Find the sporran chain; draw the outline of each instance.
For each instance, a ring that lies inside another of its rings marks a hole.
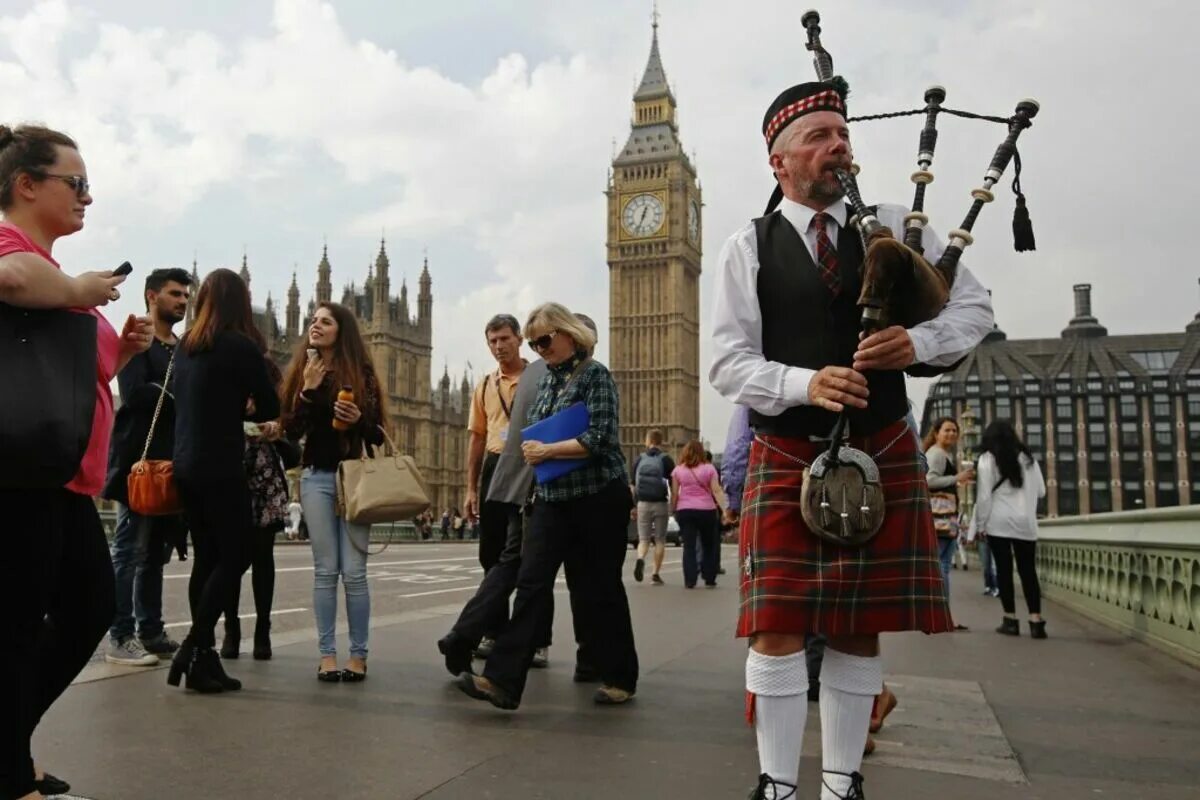
[[[760,436],[756,434],[754,439],[767,449],[805,467],[812,467],[811,463],[799,458],[776,447],[764,439]],[[875,460],[886,453],[893,446],[906,434],[910,432],[909,424],[906,420],[904,426],[897,436],[881,449],[872,455],[870,459]]]

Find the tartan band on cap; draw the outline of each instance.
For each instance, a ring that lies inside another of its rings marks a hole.
[[[847,116],[845,98],[847,91],[844,81],[835,78],[833,83],[810,82],[794,86],[781,93],[770,106],[763,121],[762,132],[769,150],[785,127],[800,116],[819,111],[832,111]]]

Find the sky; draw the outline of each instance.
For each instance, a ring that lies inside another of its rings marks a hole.
[[[426,253],[434,292],[434,372],[481,377],[491,364],[481,328],[494,312],[525,314],[540,301],[555,300],[596,317],[602,330],[598,358],[607,358],[606,176],[615,144],[627,138],[633,93],[650,51],[651,0],[501,0],[442,3],[294,0],[166,3],[137,0],[0,0],[0,84],[4,122],[39,121],[70,133],[80,144],[95,196],[84,231],[59,242],[54,253],[69,273],[134,263],[125,297],[105,311],[115,322],[140,309],[140,280],[152,268],[198,264],[200,272],[249,263],[255,304],[271,295],[280,310],[295,270],[306,307],[326,241],[336,287],[363,281],[385,235],[394,293],[406,277],[412,294]],[[1200,309],[1199,270],[1182,235],[1193,226],[1189,196],[1198,175],[1189,155],[1200,151],[1199,55],[1191,40],[1200,4],[1147,0],[1132,7],[1115,1],[843,0],[821,9],[825,44],[851,87],[851,114],[917,108],[928,85],[945,85],[949,107],[1007,116],[1022,97],[1038,98],[1043,110],[1021,140],[1022,180],[1039,245],[1035,253],[1013,253],[1008,180],[981,217],[964,261],[993,293],[997,322],[1010,338],[1055,337],[1073,314],[1072,284],[1093,284],[1093,311],[1113,334],[1181,330]],[[759,131],[763,112],[778,91],[814,76],[799,18],[806,6],[771,0],[660,0],[662,61],[678,102],[681,140],[695,159],[704,191],[701,317],[701,435],[720,449],[731,406],[708,386],[713,276],[722,242],[761,210],[773,185]],[[999,126],[944,116],[926,208],[940,233],[959,225],[1003,132]],[[866,201],[910,204],[920,119],[856,123],[851,130]],[[929,381],[910,381],[910,395],[922,403]]]

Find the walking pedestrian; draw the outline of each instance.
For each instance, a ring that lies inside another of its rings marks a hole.
[[[512,617],[497,641],[482,676],[462,673],[458,686],[468,695],[508,710],[518,708],[539,637],[552,617],[552,595],[559,566],[568,564],[569,590],[587,610],[585,637],[603,683],[593,696],[597,704],[614,705],[632,701],[637,687],[638,663],[628,602],[621,576],[627,546],[625,532],[632,503],[619,436],[619,397],[610,371],[590,356],[596,335],[571,312],[559,304],[547,303],[532,311],[524,329],[532,348],[546,361],[548,368],[528,417],[530,424],[547,419],[578,403],[586,405],[588,425],[580,436],[550,443],[526,439],[521,446],[526,461],[534,467],[550,460],[569,459],[578,461],[572,470],[538,485],[519,575]]]
[[[701,440],[690,440],[680,455],[680,462],[670,474],[671,490],[671,510],[679,525],[683,544],[682,568],[685,588],[694,588],[697,581],[697,544],[701,552],[703,564],[699,571],[707,587],[716,587],[720,540],[720,516],[725,512],[727,505],[716,469],[704,460],[705,450]]]
[[[633,466],[631,490],[636,504],[635,515],[638,531],[637,559],[634,570],[634,577],[637,582],[643,581],[646,556],[652,543],[654,547],[652,585],[663,585],[661,570],[664,561],[670,512],[669,479],[675,467],[673,460],[662,449],[664,437],[660,429],[651,429],[646,436],[645,451],[637,457]]]
[[[366,679],[370,614],[367,562],[370,526],[352,523],[338,512],[335,480],[339,463],[348,458],[359,458],[365,444],[378,446],[384,443],[383,426],[388,425],[384,398],[369,351],[365,348],[355,316],[346,307],[325,301],[318,305],[308,331],[307,348],[298,350],[289,367],[283,390],[285,431],[293,441],[304,441],[300,497],[312,544],[314,560],[314,608],[321,661],[317,673],[320,682],[360,682]],[[345,669],[338,670],[335,630],[339,576],[344,587],[351,653]],[[340,389],[350,388],[354,400],[338,399]]]
[[[176,415],[174,473],[196,552],[188,589],[193,624],[173,659],[167,682],[175,686],[185,677],[187,688],[203,693],[239,690],[242,682],[227,675],[215,649],[215,626],[252,558],[252,503],[244,467],[245,421],[264,422],[278,418],[281,410],[276,386],[269,373],[262,337],[254,323],[248,287],[234,271],[220,268],[207,275],[198,292],[195,322],[183,337],[175,356]]]
[[[171,460],[173,456],[175,408],[173,380],[164,388],[169,366],[178,342],[173,328],[185,318],[192,279],[185,269],[155,269],[145,280],[143,298],[156,332],[150,349],[133,357],[117,376],[122,403],[115,416],[106,481],[102,496],[116,503],[117,520],[111,551],[116,587],[116,611],[105,650],[106,662],[129,666],[154,666],[161,657],[170,657],[180,646],[166,634],[163,623],[163,568],[179,538],[187,534],[182,515],[142,516],[128,507],[127,479],[134,464],[145,454],[148,459]],[[161,394],[163,402],[151,441],[146,442]]]
[[[0,312],[70,308],[95,319],[95,342],[77,354],[88,363],[95,362],[94,408],[85,451],[72,479],[63,486],[0,484],[0,504],[5,510],[8,534],[0,564],[0,608],[4,608],[10,656],[0,660],[0,797],[31,800],[68,791],[70,786],[34,765],[31,739],[44,715],[88,662],[113,620],[115,591],[111,558],[94,499],[103,487],[113,416],[110,382],[135,355],[150,348],[154,327],[149,317],[129,317],[119,335],[96,308],[118,299],[123,277],[106,271],[67,276],[51,254],[57,240],[82,230],[86,211],[92,202],[86,167],[75,141],[61,132],[35,125],[0,126],[0,275]],[[17,451],[4,456],[31,464],[39,454]],[[25,385],[24,391],[51,391],[53,387]]]
[[[979,531],[986,536],[995,555],[999,593],[1005,616],[997,632],[1009,635],[1020,635],[1015,609],[1013,563],[1015,558],[1028,611],[1031,637],[1038,639],[1046,639],[1045,622],[1041,615],[1041,593],[1036,568],[1037,526],[1037,504],[1046,492],[1045,483],[1038,463],[1008,420],[994,420],[984,431],[981,442],[976,500],[976,523]]]

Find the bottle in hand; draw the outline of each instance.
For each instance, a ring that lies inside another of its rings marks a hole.
[[[351,386],[345,384],[338,393],[337,400],[341,402],[349,402],[353,403],[356,399]],[[332,427],[336,430],[342,431],[346,430],[350,427],[349,423],[343,422],[335,416],[332,422]]]

